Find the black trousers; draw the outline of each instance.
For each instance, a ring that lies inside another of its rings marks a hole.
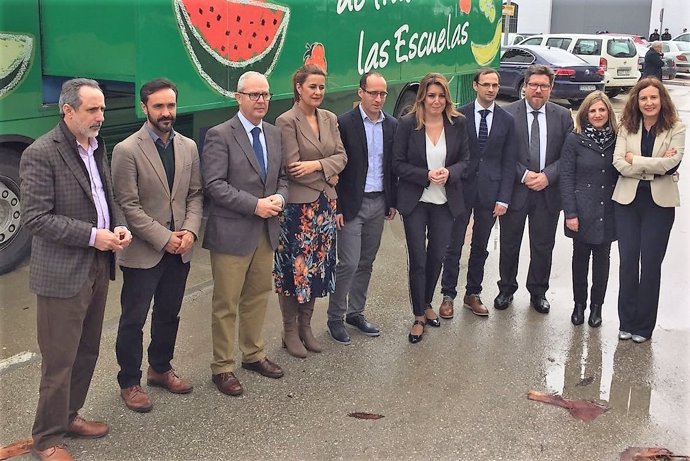
[[[472,208],[468,208],[467,212],[457,217],[453,222],[450,239],[443,262],[442,287],[441,291],[444,296],[448,296],[454,299],[457,295],[457,287],[460,266],[459,262],[464,244],[470,213],[472,213],[474,219],[467,273],[466,295],[474,294],[481,295],[485,263],[489,254],[487,248],[492,228],[494,224],[493,209],[477,205]]]
[[[120,370],[117,377],[120,388],[126,388],[140,383],[143,351],[143,329],[153,298],[153,308],[151,326],[151,341],[148,348],[148,363],[157,373],[164,373],[171,369],[171,362],[173,357],[179,323],[179,314],[181,307],[187,278],[190,268],[190,263],[183,263],[180,255],[174,255],[166,252],[159,263],[150,269],[141,269],[122,267],[123,283],[121,294],[121,314],[116,342],[116,355]]]
[[[453,218],[447,204],[439,205],[421,202],[411,212],[403,217],[403,221],[408,252],[408,270],[410,298],[414,316],[423,316],[426,305],[431,303],[441,270],[442,263],[449,240]]]
[[[509,209],[503,216],[499,217],[500,226],[499,291],[511,294],[515,293],[518,288],[517,278],[520,249],[526,220],[529,216],[530,265],[528,271],[526,287],[532,296],[544,296],[548,290],[552,261],[552,254],[555,242],[555,235],[560,211],[553,212],[548,209],[544,191],[530,191],[527,201],[524,207],[519,210]]]
[[[573,239],[572,275],[572,279],[574,302],[577,304],[587,304],[587,297],[590,260],[590,255],[592,262],[592,282],[590,300],[592,304],[602,305],[604,301],[609,276],[610,260],[610,251],[611,243],[607,242],[599,244],[589,244]]]
[[[653,201],[650,189],[638,188],[636,198],[628,205],[615,204],[616,222],[620,257],[618,311],[621,330],[647,338],[651,337],[656,323],[661,279],[661,267],[665,254],[671,229],[675,218],[675,208],[658,206]]]

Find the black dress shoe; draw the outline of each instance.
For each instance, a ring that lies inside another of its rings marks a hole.
[[[352,341],[346,330],[342,321],[338,320],[333,321],[329,320],[327,323],[327,329],[330,336],[334,341],[342,345],[350,345]]]
[[[601,312],[602,310],[602,304],[590,304],[590,315],[588,320],[588,324],[593,328],[597,328],[601,326],[602,322]]]
[[[504,310],[509,307],[513,300],[513,295],[506,292],[500,291],[496,297],[494,301],[494,307],[499,310]]]
[[[364,315],[360,314],[354,314],[346,316],[345,323],[359,330],[362,334],[373,337],[376,337],[380,335],[380,330],[376,326],[369,322],[367,320]]]
[[[408,339],[410,343],[414,344],[420,342],[423,338],[425,322],[419,320],[415,320],[413,324],[413,328],[415,324],[416,325],[421,325],[422,327],[422,333],[418,335],[413,335],[411,332],[408,336]]]
[[[429,318],[426,313],[431,310],[431,312],[435,314],[431,305],[426,305],[425,310],[426,324],[431,326],[434,327],[440,327],[441,325],[439,317],[437,316],[434,318]]]
[[[538,312],[542,314],[548,314],[550,310],[550,305],[548,301],[542,294],[541,296],[532,296],[531,301],[532,307]]]
[[[575,303],[573,312],[571,316],[571,321],[575,326],[580,325],[584,323],[584,312],[587,306],[583,303]]]

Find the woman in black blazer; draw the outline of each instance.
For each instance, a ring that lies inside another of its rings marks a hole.
[[[601,312],[609,276],[611,242],[616,239],[614,205],[611,197],[619,174],[613,165],[613,154],[616,140],[617,124],[613,108],[607,96],[602,91],[595,91],[587,96],[578,110],[575,122],[575,131],[569,134],[563,146],[560,161],[560,189],[565,220],[565,235],[573,239],[572,278],[574,305],[571,321],[574,325],[582,325],[588,296],[588,279],[590,256],[592,260],[592,277],[589,324],[594,329],[602,324]]]
[[[399,120],[393,147],[393,171],[399,177],[397,201],[398,210],[403,218],[409,260],[408,269],[410,297],[415,319],[408,338],[411,343],[418,343],[422,338],[425,325],[440,326],[438,315],[433,311],[431,304],[446,248],[449,242],[453,219],[465,212],[462,188],[461,177],[469,162],[469,150],[464,118],[456,109],[450,95],[447,78],[437,72],[425,75],[420,84],[415,102],[410,112]]]

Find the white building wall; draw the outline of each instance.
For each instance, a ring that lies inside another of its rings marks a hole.
[[[517,33],[550,33],[552,5],[552,0],[519,0],[511,2],[519,5]]]
[[[649,31],[647,35],[657,27],[662,34],[664,28],[669,28],[669,31],[673,37],[681,33],[683,28],[690,30],[690,1],[686,0],[653,0],[651,14]],[[660,22],[660,9],[664,7],[663,27]]]

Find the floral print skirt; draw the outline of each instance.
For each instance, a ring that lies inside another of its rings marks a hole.
[[[322,192],[317,200],[311,203],[288,203],[280,216],[281,231],[278,246],[275,253],[273,274],[276,292],[285,296],[295,296],[298,303],[305,303],[316,297],[324,297],[335,291],[336,241],[336,225],[335,220],[336,200],[331,200]]]

